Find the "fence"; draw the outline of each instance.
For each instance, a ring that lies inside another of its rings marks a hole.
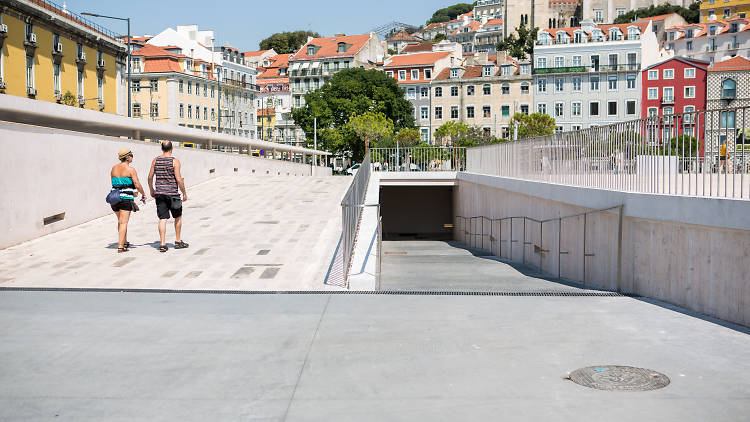
[[[464,171],[466,168],[466,148],[460,147],[414,147],[398,148],[372,148],[371,154],[374,171]]]
[[[561,279],[582,282],[585,287],[590,280],[597,280],[592,287],[605,288],[622,291],[622,205],[543,220],[522,216],[491,218],[483,216],[466,217],[456,215],[455,238],[471,247],[488,251],[493,255],[515,262],[534,267],[540,272]],[[601,280],[615,280],[613,285],[604,285]],[[591,259],[599,259],[596,268],[592,269]],[[592,230],[606,231],[606,233],[593,233]],[[603,219],[616,219],[616,223],[609,221]],[[592,216],[596,216],[596,220],[592,221]],[[604,277],[607,272],[610,276]]]
[[[342,243],[344,275],[345,283],[348,279],[348,275],[357,234],[360,219],[364,205],[365,196],[369,182],[371,171],[371,155],[369,152],[365,157],[350,186],[341,203],[342,209]]]
[[[467,168],[469,172],[580,186],[648,193],[750,199],[750,139],[750,107],[695,112],[653,117],[570,132],[565,132],[513,142],[473,148],[468,151]]]

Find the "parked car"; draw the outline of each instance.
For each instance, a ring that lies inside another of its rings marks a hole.
[[[347,174],[355,176],[358,171],[361,165],[360,163],[357,163],[347,169],[346,172]]]

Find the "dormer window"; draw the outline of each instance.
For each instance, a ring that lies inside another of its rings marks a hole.
[[[492,66],[484,66],[483,69],[483,76],[487,77],[492,75]],[[503,67],[503,72],[505,69],[505,67]]]
[[[616,28],[612,28],[609,32],[609,39],[612,40],[621,40],[621,34],[620,30]]]
[[[458,76],[458,69],[451,69],[450,74],[450,78],[457,78]]]
[[[347,48],[347,44],[343,42],[339,42],[338,45],[337,51],[338,53],[342,53],[346,52]]]
[[[562,44],[563,43],[567,43],[567,34],[565,34],[565,33],[561,31],[556,34],[556,43]]]
[[[628,40],[636,40],[640,39],[640,32],[637,28],[631,27],[629,28],[628,29]]]
[[[584,36],[582,32],[580,31],[576,31],[574,34],[574,42],[577,43],[583,43],[584,41]]]
[[[685,31],[685,38],[693,38],[694,34],[694,33],[693,29],[689,29]]]
[[[307,49],[307,55],[314,55],[316,51],[316,47],[313,45],[309,45]]]

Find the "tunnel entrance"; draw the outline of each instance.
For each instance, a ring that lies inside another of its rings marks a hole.
[[[383,224],[383,240],[451,240],[453,236],[453,186],[380,186],[380,195],[381,213]]]

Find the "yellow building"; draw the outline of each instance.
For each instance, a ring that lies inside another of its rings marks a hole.
[[[118,113],[119,96],[122,84],[122,71],[127,54],[126,46],[116,39],[116,35],[70,12],[58,9],[55,5],[43,0],[14,0],[0,5],[0,93],[31,98],[44,101],[65,103],[74,106],[111,113]]]
[[[737,17],[744,18],[750,15],[750,0],[702,0],[700,7],[700,16],[701,22],[708,22],[718,20],[724,20]]]
[[[270,141],[276,141],[276,134],[275,130],[276,122],[276,114],[274,108],[265,108],[257,110],[257,132],[259,135],[259,139]]]

